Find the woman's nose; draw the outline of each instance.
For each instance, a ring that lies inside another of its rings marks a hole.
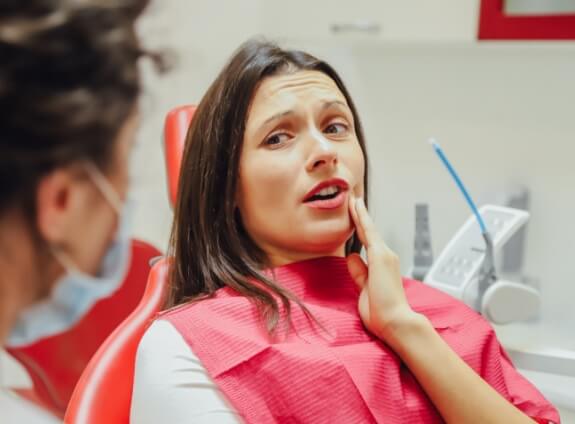
[[[338,155],[334,145],[331,141],[325,138],[323,134],[317,131],[313,131],[310,135],[310,143],[312,143],[312,147],[307,167],[309,172],[320,168],[337,166],[338,160]]]

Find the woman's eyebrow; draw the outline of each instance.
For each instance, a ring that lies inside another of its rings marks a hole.
[[[349,106],[344,102],[340,100],[336,99],[337,100],[328,101],[324,102],[322,106],[323,111],[324,110],[329,108],[335,105],[345,107],[343,108],[349,109]]]
[[[294,114],[294,110],[289,110],[283,111],[275,114],[267,118],[259,127],[260,129],[266,125],[271,122],[290,115]],[[326,101],[322,103],[321,109],[324,110],[329,108],[333,106],[340,106],[346,108],[344,109],[349,109],[348,105],[341,100],[337,99],[336,100]]]
[[[287,116],[292,114],[295,112],[292,110],[285,110],[287,111],[280,112],[276,114],[275,114],[268,118],[259,126],[260,128],[264,126],[270,122],[281,118],[285,116]]]

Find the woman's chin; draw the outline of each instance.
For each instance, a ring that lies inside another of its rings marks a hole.
[[[323,252],[326,254],[331,254],[344,248],[345,244],[353,234],[353,229],[348,226],[347,227],[337,228],[323,228],[321,229],[317,228],[306,233],[304,237],[306,249],[312,251],[319,253]]]

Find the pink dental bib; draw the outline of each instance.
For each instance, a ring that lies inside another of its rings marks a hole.
[[[187,305],[166,313],[161,317],[172,323],[202,362],[209,374],[239,414],[249,423],[439,423],[443,420],[414,377],[393,351],[365,330],[357,311],[358,294],[350,275],[344,258],[326,257],[287,265],[274,270],[276,281],[299,297],[321,326],[309,319],[296,304],[292,309],[293,330],[286,337],[280,330],[278,340],[271,339],[263,327],[256,308],[249,300],[228,288],[221,289],[211,298]],[[416,281],[405,279],[404,285],[408,299],[413,309],[427,316],[436,330],[455,352],[503,396],[531,417],[541,422],[559,422],[558,412],[530,383],[517,372],[497,340],[493,330],[483,318],[462,303],[445,294]]]

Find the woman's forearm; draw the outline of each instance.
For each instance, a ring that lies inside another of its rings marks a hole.
[[[398,325],[386,334],[385,340],[404,362],[415,377],[447,423],[534,423],[531,419],[509,402],[487,383],[453,351],[434,329],[426,317],[418,314],[413,318]]]

